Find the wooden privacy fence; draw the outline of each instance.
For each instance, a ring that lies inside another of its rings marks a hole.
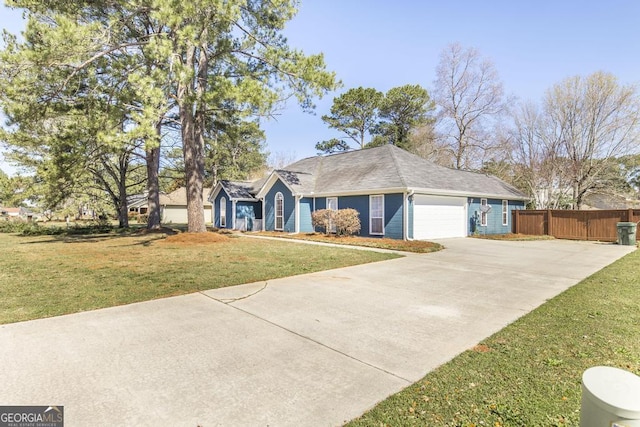
[[[517,210],[512,211],[512,232],[531,235],[548,235],[558,238],[565,239],[586,240],[607,241],[612,242],[617,241],[617,222],[640,222],[640,209],[626,209],[624,210]]]

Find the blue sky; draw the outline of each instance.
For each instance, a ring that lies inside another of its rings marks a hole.
[[[317,101],[316,115],[304,114],[293,101],[272,120],[262,124],[267,136],[268,151],[292,159],[316,155],[315,142],[341,135],[325,126],[320,117],[329,111],[333,97],[353,87],[373,87],[381,91],[405,84],[419,84],[431,90],[440,53],[449,43],[458,42],[465,47],[475,47],[486,57],[493,61],[508,93],[520,99],[539,100],[547,89],[567,77],[578,75],[585,76],[599,70],[613,73],[624,84],[640,82],[640,3],[636,0],[583,1],[573,0],[420,1],[414,0],[302,0],[298,14],[285,30],[290,45],[309,54],[324,52],[328,69],[335,71],[343,83],[343,88]],[[14,33],[21,31],[20,13],[3,8],[0,12],[2,27]],[[0,163],[0,168],[7,171],[6,164]]]

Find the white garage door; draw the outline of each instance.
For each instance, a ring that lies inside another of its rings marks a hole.
[[[162,212],[162,222],[166,224],[187,224],[188,220],[188,216],[186,206],[165,206]],[[204,219],[205,223],[213,223],[212,210],[211,206],[204,206]],[[230,219],[230,215],[228,212],[227,218]]]
[[[428,196],[424,195],[414,195],[414,240],[430,239],[454,237],[465,237],[467,234],[467,229],[466,198],[462,197]]]
[[[163,215],[162,222],[166,224],[187,224],[187,211],[186,207],[172,206],[166,206],[163,211]]]

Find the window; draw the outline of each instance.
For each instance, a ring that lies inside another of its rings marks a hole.
[[[275,196],[275,230],[282,231],[284,228],[284,198],[282,193],[278,192]]]
[[[328,197],[326,200],[326,209],[331,210],[338,210],[338,201],[337,197]],[[329,227],[331,233],[336,233],[336,227],[332,220]]]
[[[488,215],[489,207],[487,201],[487,199],[481,199],[481,226],[487,226],[488,221]]]
[[[220,215],[220,227],[222,228],[226,228],[226,199],[225,197],[221,197],[219,202],[220,204],[220,211],[219,209]]]
[[[374,196],[370,196],[370,235],[384,235],[384,195],[376,195]]]
[[[508,224],[508,202],[507,200],[503,200],[502,203],[502,224],[503,226],[507,226]]]

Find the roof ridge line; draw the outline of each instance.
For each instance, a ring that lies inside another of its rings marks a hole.
[[[319,157],[319,161],[317,163],[315,170],[312,175],[313,179],[313,188],[314,194],[317,190],[317,183],[324,163],[325,157],[326,156],[317,156]]]
[[[407,182],[403,174],[401,169],[398,164],[398,160],[394,148],[393,150],[394,145],[392,144],[388,144],[389,146],[388,151],[390,151],[394,164],[397,173],[400,178],[401,182],[403,186],[408,188]]]

